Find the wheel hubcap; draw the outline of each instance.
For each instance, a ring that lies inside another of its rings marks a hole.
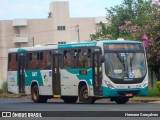
[[[86,89],[83,94],[84,98],[87,99],[88,99],[88,91]]]
[[[37,98],[37,91],[34,91],[33,96],[34,100],[38,99]]]

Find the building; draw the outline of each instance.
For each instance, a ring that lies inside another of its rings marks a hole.
[[[25,19],[5,20],[1,20],[0,23],[0,76],[0,83],[1,83],[5,80],[7,80],[7,57],[8,49],[10,48],[25,47],[27,46],[42,45],[50,43],[65,43],[81,41],[90,41],[90,34],[93,34],[98,30],[100,21],[101,21],[106,24],[108,23],[105,17],[80,18],[70,18],[69,11],[69,2],[67,1],[60,1],[58,2],[54,2],[50,3],[50,11],[49,16],[48,18],[40,19]]]

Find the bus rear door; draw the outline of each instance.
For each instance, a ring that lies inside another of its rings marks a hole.
[[[18,79],[19,89],[19,93],[25,93],[25,75],[26,61],[26,53],[20,53],[18,59]]]
[[[53,93],[54,97],[60,97],[61,93],[61,89],[60,76],[60,69],[62,65],[61,66],[62,62],[62,54],[54,54],[53,52],[52,59],[52,64],[53,62],[52,67],[52,79]]]

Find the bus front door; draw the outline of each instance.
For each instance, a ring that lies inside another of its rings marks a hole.
[[[52,69],[53,73],[52,71],[53,74],[52,77],[53,75],[52,79],[53,93],[54,97],[60,97],[61,93],[61,89],[60,78],[60,71],[62,60],[62,55],[60,54],[54,54],[53,57],[53,64]]]
[[[18,80],[19,88],[19,93],[25,93],[25,74],[26,60],[26,55],[22,53],[19,55],[19,59],[18,70],[18,74],[19,80],[18,78],[19,82]]]
[[[102,65],[100,61],[100,54],[101,56],[100,52],[96,52],[94,53],[93,54],[93,83],[94,87],[92,88],[94,88],[94,92],[95,96],[101,96],[102,94]]]

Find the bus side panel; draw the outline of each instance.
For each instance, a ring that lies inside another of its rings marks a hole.
[[[52,86],[52,71],[50,70],[41,70],[40,72],[42,77],[43,85],[44,86],[39,86],[40,95],[53,95]]]
[[[76,75],[77,74],[72,74],[72,73],[68,71],[63,69],[62,71],[61,69],[61,95],[63,96],[67,96],[65,95],[70,96],[78,96],[78,85],[80,81],[79,80]]]
[[[88,89],[89,95],[90,96],[94,96],[93,89],[93,70],[91,69],[72,69],[64,70],[65,69],[61,70],[61,92],[63,97],[63,95],[78,96],[78,89],[79,83],[80,81],[84,81],[86,83],[89,90]],[[81,75],[80,72],[80,71],[83,71]],[[86,74],[83,74],[83,72],[86,72]]]
[[[26,94],[32,93],[31,92],[31,86],[32,82],[35,82],[33,81],[37,82],[39,89],[39,94],[42,95],[53,95],[52,90],[52,74],[51,70],[28,70],[26,71],[25,80],[25,86]]]
[[[7,80],[8,84],[8,91],[12,93],[18,94],[19,93],[18,80],[18,72],[16,71],[8,71],[8,82]]]
[[[31,94],[31,90],[30,86],[25,86],[25,93],[26,95],[30,95]]]

